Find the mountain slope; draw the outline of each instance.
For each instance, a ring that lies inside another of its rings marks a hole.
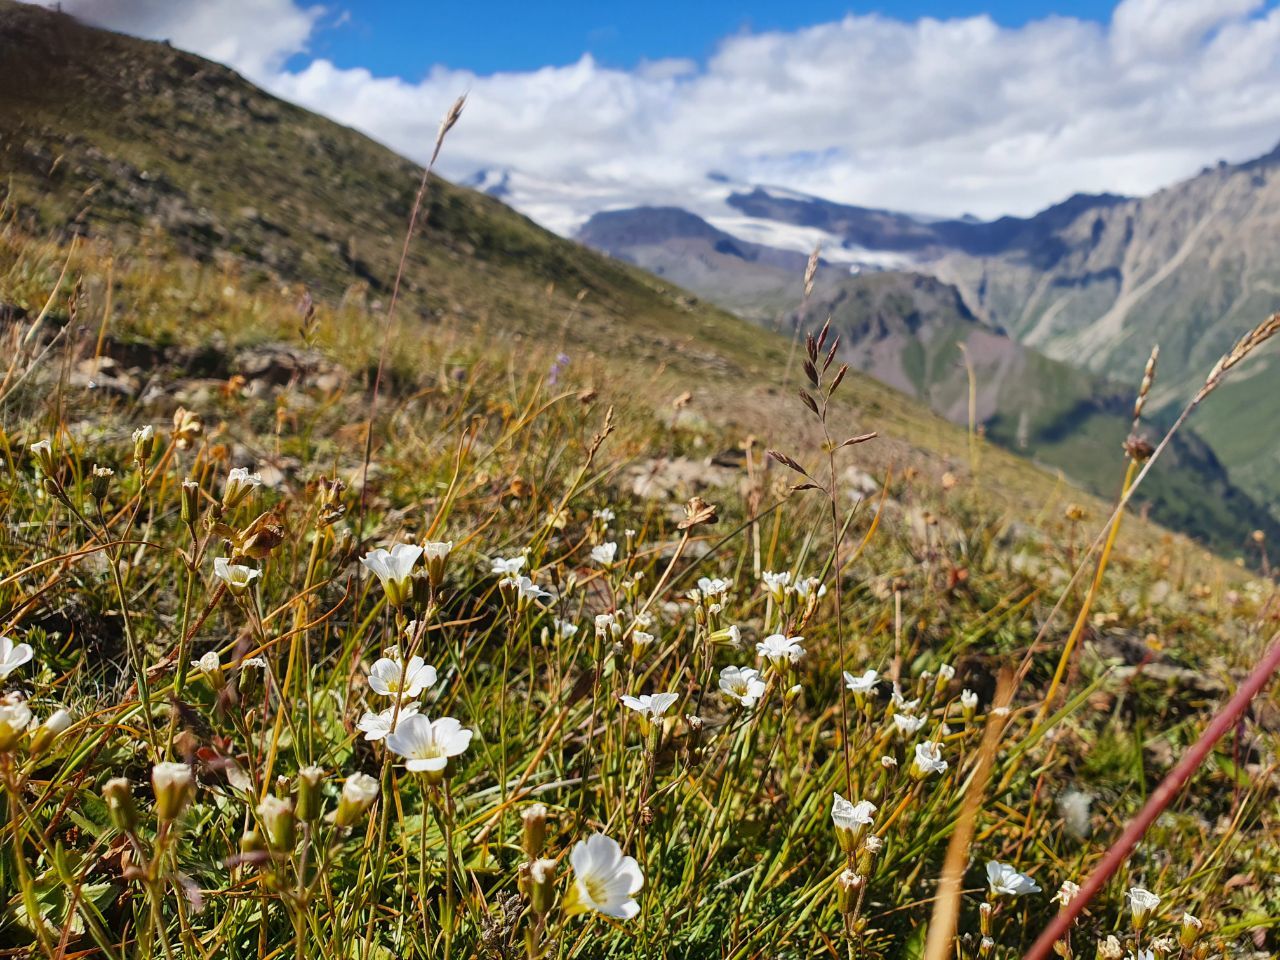
[[[1280,148],[1249,163],[1210,167],[1196,177],[1143,198],[1077,195],[1030,218],[1007,217],[987,223],[962,220],[932,221],[765,189],[735,191],[725,202],[745,215],[769,222],[824,230],[842,243],[861,249],[909,257],[912,270],[930,273],[956,286],[975,315],[1047,356],[1126,384],[1137,381],[1153,344],[1163,348],[1155,405],[1170,413],[1196,391],[1209,367],[1245,332],[1280,305]],[[1197,428],[1240,485],[1264,503],[1280,500],[1280,446],[1254,430],[1254,423],[1274,423],[1280,416],[1280,390],[1274,389],[1280,361],[1272,349],[1198,414]]]
[[[123,255],[146,257],[157,235],[210,270],[256,274],[262,283],[302,282],[322,299],[366,304],[371,334],[380,324],[421,169],[365,137],[270,96],[223,67],[168,47],[94,30],[47,10],[0,0],[0,58],[8,70],[0,104],[0,173],[11,188],[5,204],[17,222],[34,230],[107,239]],[[760,331],[631,266],[550,234],[492,198],[435,179],[428,197],[423,228],[409,251],[400,317],[401,336],[468,335],[515,344],[527,362],[550,361],[560,350],[599,372],[600,380],[662,408],[692,385],[695,411],[726,437],[790,432],[785,382],[791,338]],[[952,468],[967,455],[966,436],[900,395],[865,378],[850,377],[844,418],[881,431],[885,440],[866,453],[867,466],[878,469],[905,462]],[[1037,509],[1055,493],[1054,478],[994,452],[985,462],[990,481]],[[735,256],[755,257],[751,271],[778,270],[794,276],[795,258],[738,243]],[[1219,543],[1235,549],[1241,529],[1231,528]],[[202,331],[178,323],[178,334],[199,341]]]
[[[843,336],[843,357],[856,369],[923,401],[954,423],[967,424],[970,414],[970,367],[973,375],[973,415],[994,441],[1063,471],[1075,481],[1105,494],[1119,486],[1122,468],[1115,454],[1128,434],[1133,390],[1039,353],[975,317],[956,288],[928,275],[899,271],[850,272],[844,265],[822,263],[808,304],[797,310],[807,255],[744,241],[685,211],[668,208],[639,208],[598,213],[577,234],[581,241],[648,269],[767,327],[795,328],[814,325],[829,317]],[[1144,494],[1156,518],[1227,548],[1241,542],[1254,529],[1279,530],[1269,512],[1235,487],[1211,449],[1189,434],[1177,437],[1169,467],[1152,478]],[[901,215],[812,203],[757,190],[754,203],[809,207],[795,222],[837,235],[857,222],[868,231],[850,234],[850,241],[864,248],[886,222],[901,235],[925,237],[932,231],[973,226],[921,223]],[[999,229],[1008,241],[1030,244],[1082,202],[1047,215],[1040,225],[1004,223]],[[989,239],[971,238],[972,245],[993,242]],[[1104,208],[1115,198],[1101,198]]]

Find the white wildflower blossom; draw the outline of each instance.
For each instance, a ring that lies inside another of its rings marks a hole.
[[[370,688],[379,695],[396,697],[401,700],[411,700],[416,698],[426,689],[434,685],[437,680],[436,667],[426,664],[422,657],[414,655],[406,664],[386,656],[373,663],[368,680]]]
[[[647,694],[637,697],[626,695],[620,697],[621,702],[630,709],[637,712],[647,719],[655,719],[664,715],[679,699],[679,693],[659,693],[657,694]]]
[[[33,656],[33,648],[26,642],[15,643],[10,637],[0,635],[0,680],[4,679],[31,660]]]
[[[941,744],[933,741],[926,741],[915,745],[911,771],[914,776],[922,779],[933,774],[942,774],[948,769],[948,762],[941,757]]]
[[[419,704],[414,702],[400,704],[398,709],[394,706],[379,712],[365,711],[356,724],[358,730],[364,734],[364,739],[368,741],[378,741],[383,739],[395,730],[399,723],[409,717],[419,713]]]
[[[224,557],[217,557],[214,562],[214,573],[216,577],[224,582],[233,593],[239,593],[249,588],[253,581],[261,575],[261,571],[243,564],[234,564]]]
[[[619,843],[602,833],[598,833],[575,845],[569,853],[575,879],[566,899],[565,910],[569,916],[589,910],[619,919],[631,919],[640,912],[635,896],[643,886],[644,878],[637,861],[632,857],[623,855]]]
[[[801,644],[804,638],[799,636],[789,637],[782,634],[773,634],[758,643],[756,647],[758,654],[775,666],[798,662],[805,652]]]
[[[405,767],[411,772],[420,772],[432,774],[443,774],[450,760],[462,754],[468,747],[474,732],[462,727],[459,721],[448,717],[440,718],[433,721],[421,714],[415,714],[408,717],[385,737],[387,749],[406,760]]]
[[[590,557],[592,561],[603,566],[607,566],[613,564],[616,558],[618,547],[616,542],[612,541],[595,545],[590,552]]]
[[[1041,892],[1041,888],[1029,877],[1008,864],[997,861],[991,861],[985,866],[991,895],[995,897],[1016,897]]]
[[[727,696],[744,707],[753,707],[765,693],[766,685],[755,668],[740,668],[736,666],[727,666],[720,671],[718,683],[720,690]]]

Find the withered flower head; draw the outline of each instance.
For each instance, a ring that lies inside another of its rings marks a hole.
[[[716,507],[708,503],[698,496],[693,496],[685,506],[685,519],[679,522],[678,529],[687,530],[703,524],[711,524],[717,522],[718,516]]]
[[[237,535],[235,553],[237,557],[246,557],[259,560],[264,559],[285,539],[286,531],[281,518],[276,514],[268,512],[259,516],[244,530]]]
[[[194,442],[203,433],[203,422],[201,417],[198,413],[179,407],[175,412],[173,420],[173,433],[177,449],[184,450],[190,448]]]
[[[1146,438],[1135,433],[1129,435],[1124,444],[1124,449],[1127,456],[1136,462],[1145,462],[1154,452],[1154,447]]]

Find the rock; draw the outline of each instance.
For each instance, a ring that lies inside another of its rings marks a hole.
[[[69,377],[69,382],[75,386],[130,398],[136,395],[140,386],[138,379],[130,373],[122,369],[113,358],[103,356],[95,358],[88,358],[77,363]]]
[[[693,495],[711,488],[721,488],[733,485],[739,478],[739,472],[731,468],[717,465],[710,461],[699,461],[687,458],[660,458],[637,464],[629,470],[627,475],[632,494],[647,499],[672,499],[683,502]]]
[[[247,394],[256,395],[268,387],[278,387],[293,383],[311,389],[318,389],[331,392],[344,384],[347,377],[345,369],[329,360],[316,351],[281,343],[267,343],[242,350],[236,355],[233,369],[248,381]]]

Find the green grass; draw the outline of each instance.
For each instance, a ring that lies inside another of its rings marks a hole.
[[[882,428],[888,438],[842,451],[842,461],[869,469],[892,448],[896,475],[874,532],[875,497],[848,513],[837,575],[828,512],[820,493],[786,493],[795,477],[751,447],[750,470],[703,495],[718,506],[718,521],[681,532],[677,505],[633,496],[627,471],[653,457],[722,449],[756,429],[824,480],[818,428],[799,403],[743,381],[728,349],[721,373],[694,377],[678,356],[658,378],[628,374],[626,360],[574,360],[552,387],[543,352],[458,330],[395,340],[367,488],[360,489],[367,378],[379,346],[362,311],[322,307],[315,342],[353,375],[344,386],[237,383],[235,352],[246,344],[300,343],[293,292],[233,281],[186,261],[88,245],[77,254],[62,293],[82,278],[76,323],[51,342],[10,330],[13,371],[3,389],[6,545],[0,556],[0,606],[5,634],[34,647],[34,658],[6,679],[40,720],[65,703],[76,722],[37,756],[30,735],[1,756],[10,803],[0,863],[6,900],[0,944],[52,957],[62,950],[116,956],[320,956],[777,957],[915,955],[1001,665],[1026,658],[1031,670],[1015,701],[968,855],[959,932],[976,937],[988,859],[1013,863],[1047,891],[1003,903],[992,925],[996,956],[1016,956],[1056,910],[1048,898],[1063,880],[1080,880],[1164,768],[1141,744],[1160,734],[1175,752],[1197,735],[1211,705],[1186,706],[1177,690],[1106,678],[1102,649],[1089,642],[1053,723],[1030,734],[1062,637],[1033,650],[1035,633],[1102,513],[1079,526],[1039,499],[1053,484],[992,448],[948,482],[895,435],[967,452],[963,436],[850,379],[830,408],[836,429]],[[1175,814],[1076,930],[1081,956],[1107,933],[1130,936],[1121,894],[1142,882],[1165,897],[1156,932],[1169,931],[1184,908],[1205,916],[1223,943],[1241,942],[1280,908],[1256,865],[1274,859],[1274,789],[1267,777],[1234,775],[1229,747],[1178,800]],[[1224,673],[1256,655],[1267,588],[1133,523],[1093,609],[1097,636],[1152,636],[1145,649]],[[355,727],[363,712],[388,706],[366,681],[375,660],[395,649],[423,654],[440,678],[418,698],[426,715],[454,717],[475,736],[435,785]],[[113,400],[64,377],[97,340],[109,251],[119,315],[108,329],[107,354],[167,342],[170,355],[202,343],[211,379],[199,394],[204,429],[179,451],[166,424],[194,386],[184,359],[155,360],[156,400]],[[646,877],[632,920],[569,912],[573,846],[598,831],[616,839]],[[357,561],[376,545],[451,539],[445,576],[399,612]],[[64,250],[35,243],[8,227],[0,267],[6,286],[34,304],[52,289]],[[268,510],[283,526],[277,542],[244,562],[261,573],[244,594],[222,591],[212,560],[238,556],[246,527]],[[841,853],[829,813],[835,791],[874,802],[879,852]],[[897,671],[921,728],[898,735],[885,685],[861,706],[840,682],[841,660],[851,673]],[[158,819],[150,767],[165,758],[190,764],[197,783],[174,821]],[[489,558],[519,555],[553,600],[516,607],[489,571]],[[307,767],[318,767],[320,814],[262,851],[276,817],[260,798],[275,794],[296,820]],[[359,772],[380,783],[379,799],[347,829],[329,823],[343,783]],[[760,574],[771,569],[820,578],[828,592],[813,604],[772,600]],[[760,668],[768,689],[750,710],[720,694],[717,676],[728,665]],[[244,462],[280,479],[233,508],[218,508],[229,467]],[[1063,831],[1055,799],[1070,788],[1094,795],[1090,840]],[[800,661],[774,672],[753,647],[773,631],[805,637]],[[620,695],[674,691],[678,702],[650,734]],[[938,738],[948,770],[917,785],[909,771],[915,741]],[[665,385],[692,385],[713,417],[672,419]],[[539,911],[520,867],[537,853],[557,861]],[[536,802],[547,809],[545,847],[528,849],[520,819]],[[717,611],[688,596],[701,576],[732,581]],[[129,434],[142,423],[157,424],[157,449],[140,468]],[[125,776],[137,815],[112,814],[102,794]],[[863,897],[842,901],[836,878],[849,865],[866,878]],[[95,463],[115,469],[99,511],[88,474]],[[200,518],[183,522],[181,480],[199,485]],[[596,640],[595,616],[613,612],[622,634]],[[605,566],[589,555],[600,542],[618,542],[617,563]],[[182,665],[217,651],[219,679]],[[26,450],[41,436],[53,442],[47,471]],[[612,403],[615,429],[592,454]],[[348,483],[332,500],[321,492],[334,475]],[[979,694],[971,716],[959,706],[964,688]],[[948,664],[956,677],[940,684],[926,674]],[[558,637],[554,618],[577,625],[575,637]],[[715,324],[691,344],[713,351]],[[722,642],[729,624],[741,628],[742,646]],[[786,344],[770,364],[781,379]],[[1205,831],[1233,816],[1226,835]]]

